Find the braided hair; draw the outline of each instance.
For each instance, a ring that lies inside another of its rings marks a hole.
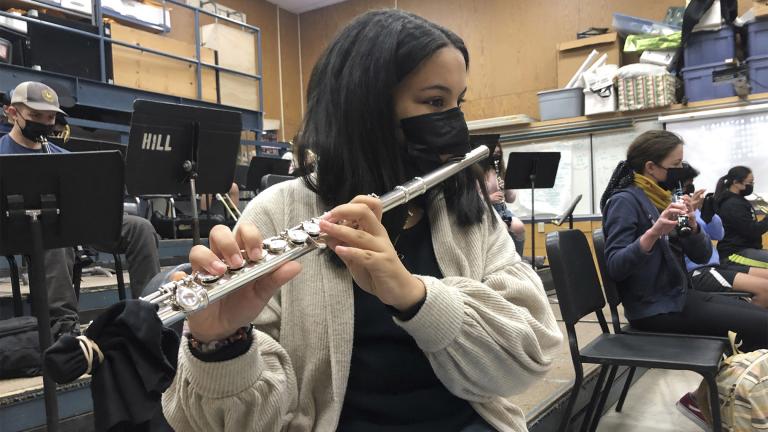
[[[613,172],[600,201],[600,208],[603,212],[608,200],[614,193],[631,185],[634,183],[634,171],[626,160],[619,162]]]

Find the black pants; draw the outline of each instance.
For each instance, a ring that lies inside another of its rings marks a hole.
[[[736,298],[690,290],[689,289],[683,310],[679,312],[663,314],[631,321],[631,326],[644,331],[663,332],[727,337],[728,331],[734,331],[743,342],[742,351],[747,352],[763,348],[768,348],[768,310]]]
[[[132,298],[138,298],[147,282],[160,271],[158,248],[159,239],[150,222],[142,218],[124,214],[120,242],[116,245],[95,245],[96,249],[111,253],[125,253],[127,260],[127,265],[129,273]],[[45,251],[44,257],[46,277],[46,286],[48,295],[51,323],[54,324],[53,331],[55,336],[59,327],[65,330],[72,327],[78,323],[78,305],[73,286],[72,275],[75,258],[73,248],[59,248]]]

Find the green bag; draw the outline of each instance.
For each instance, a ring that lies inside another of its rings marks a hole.
[[[668,35],[628,35],[625,42],[624,48],[624,52],[639,52],[649,50],[669,50],[676,49],[681,46],[682,32],[676,32]]]

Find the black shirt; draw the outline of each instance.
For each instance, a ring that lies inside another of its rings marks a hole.
[[[738,253],[744,249],[762,249],[762,235],[768,231],[768,217],[758,222],[752,205],[742,196],[729,191],[725,191],[717,200],[717,213],[721,218],[725,232],[723,238],[718,242],[717,247],[721,261],[727,262],[730,255]]]
[[[425,355],[410,335],[394,323],[391,311],[375,297],[354,285],[354,338],[348,385],[338,427],[340,431],[363,431],[367,432],[390,431],[458,431],[479,417],[468,402],[455,396],[439,381]],[[442,277],[433,249],[428,219],[425,214],[415,226],[402,232],[395,245],[407,269],[414,274]]]

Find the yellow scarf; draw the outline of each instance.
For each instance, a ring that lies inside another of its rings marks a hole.
[[[634,185],[641,189],[652,203],[660,212],[667,208],[672,201],[672,196],[671,192],[660,187],[655,180],[637,173],[634,173]]]

